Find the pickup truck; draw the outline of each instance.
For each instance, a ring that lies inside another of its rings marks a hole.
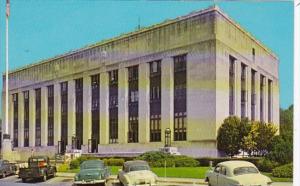
[[[56,173],[56,167],[51,165],[50,166],[50,162],[49,157],[45,156],[33,156],[28,159],[28,168],[20,168],[19,171],[19,177],[23,180],[21,181],[25,183],[28,179],[41,179],[42,181],[46,181],[50,176],[54,177]]]
[[[15,164],[11,163],[7,160],[0,160],[0,175],[3,179],[4,178],[8,175],[11,175],[16,174],[17,168]]]

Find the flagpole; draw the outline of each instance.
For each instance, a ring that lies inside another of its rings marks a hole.
[[[5,86],[6,88],[6,92],[5,96],[6,98],[5,102],[6,100],[5,116],[5,134],[8,134],[8,121],[9,123],[8,116],[8,112],[9,108],[8,101],[9,96],[8,91],[8,58],[9,60],[8,55],[8,28],[9,22],[8,18],[9,16],[9,12],[7,11],[9,11],[7,8],[6,16],[6,74],[5,78],[6,82]],[[10,5],[8,4],[5,5],[8,6]],[[6,7],[8,8],[10,7]]]

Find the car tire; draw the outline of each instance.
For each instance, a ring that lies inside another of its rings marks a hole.
[[[26,181],[26,178],[22,178],[22,182],[25,183],[26,183],[27,179]]]

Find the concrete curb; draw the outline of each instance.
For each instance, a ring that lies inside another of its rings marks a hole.
[[[207,183],[203,180],[205,179],[197,179],[181,178],[169,178],[159,177],[158,180],[158,182],[163,183],[169,183],[186,184],[205,184]],[[74,177],[76,173],[68,173],[62,172],[58,172],[57,171],[56,176],[61,177],[67,177],[74,178]],[[109,179],[115,179],[117,178],[116,175],[111,175]]]

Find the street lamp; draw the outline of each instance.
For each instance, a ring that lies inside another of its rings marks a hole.
[[[165,147],[170,147],[171,145],[171,129],[170,128],[166,128],[165,131]]]

